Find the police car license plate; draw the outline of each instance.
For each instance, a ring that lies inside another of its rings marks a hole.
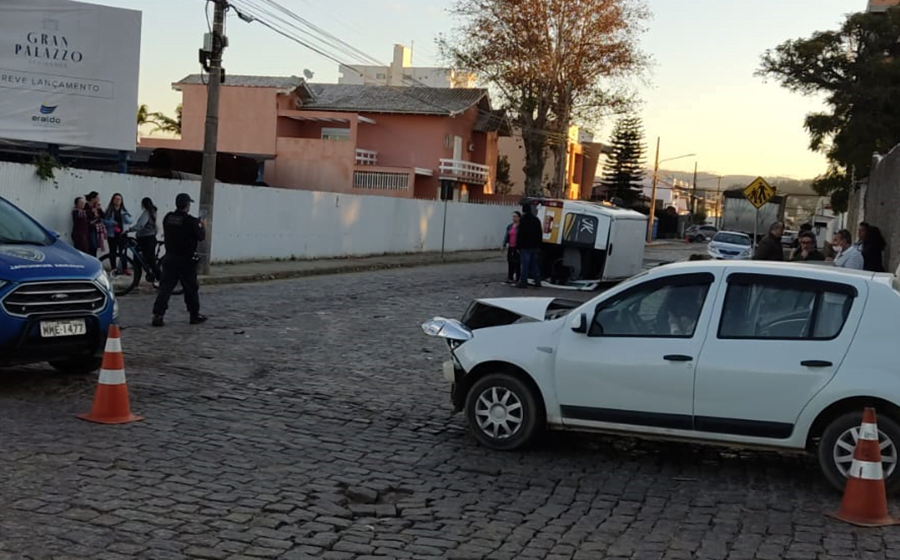
[[[87,334],[86,323],[84,319],[77,319],[73,320],[45,321],[40,322],[41,336],[44,338],[58,337],[77,336]]]

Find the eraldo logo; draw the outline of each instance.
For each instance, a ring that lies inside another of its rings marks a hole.
[[[31,119],[33,123],[38,126],[57,126],[61,125],[61,119],[52,115],[54,114],[58,107],[58,105],[48,105],[44,103],[40,106],[39,111],[40,115],[34,115]]]

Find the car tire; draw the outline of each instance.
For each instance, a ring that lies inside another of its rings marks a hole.
[[[832,487],[842,492],[846,484],[846,471],[852,461],[852,450],[848,448],[853,445],[853,432],[857,434],[862,420],[862,411],[842,415],[829,423],[822,434],[817,451],[818,462],[825,477]],[[888,494],[896,493],[900,488],[900,465],[898,465],[898,447],[900,443],[900,425],[892,418],[882,415],[877,418],[880,442],[890,440],[890,444],[882,450],[882,459],[889,458],[889,462],[883,462],[886,489]],[[840,469],[837,458],[840,457],[845,470]]]
[[[52,367],[58,371],[68,374],[84,374],[93,372],[99,369],[102,364],[102,358],[91,356],[64,360],[54,361],[48,362]]]
[[[466,403],[466,416],[469,427],[476,439],[483,445],[495,450],[508,451],[519,449],[528,446],[545,428],[545,414],[539,397],[527,383],[517,376],[507,373],[491,373],[476,381],[467,394]]]

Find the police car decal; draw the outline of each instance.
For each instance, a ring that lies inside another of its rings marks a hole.
[[[44,261],[46,257],[42,251],[30,247],[10,246],[4,246],[0,245],[0,254],[32,262],[39,263]]]

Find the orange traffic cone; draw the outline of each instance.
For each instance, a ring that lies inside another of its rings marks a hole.
[[[81,419],[104,424],[120,424],[141,420],[144,418],[131,414],[129,400],[124,368],[124,359],[122,351],[119,328],[115,325],[110,325],[109,332],[92,409],[91,413],[78,415]]]
[[[875,409],[866,407],[864,411],[859,437],[854,451],[854,455],[839,512],[826,514],[839,520],[862,527],[876,527],[900,524],[900,521],[890,517],[887,508],[887,502]]]

